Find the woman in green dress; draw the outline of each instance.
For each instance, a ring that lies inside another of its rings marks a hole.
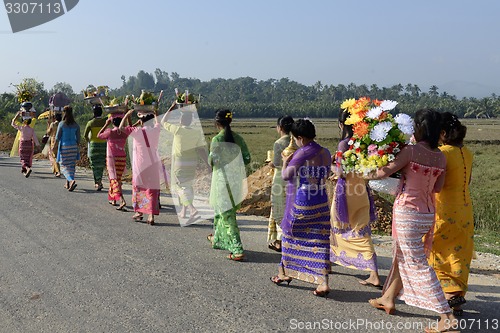
[[[244,257],[242,244],[236,218],[236,211],[240,208],[240,204],[243,200],[245,196],[246,184],[246,178],[245,165],[250,164],[250,155],[246,143],[240,135],[232,131],[230,125],[232,121],[233,113],[229,110],[221,110],[216,111],[215,124],[219,132],[211,141],[209,157],[209,162],[213,169],[211,185],[210,197],[209,201],[214,210],[215,215],[214,220],[214,233],[207,237],[214,249],[222,249],[230,251],[229,260],[241,261]]]

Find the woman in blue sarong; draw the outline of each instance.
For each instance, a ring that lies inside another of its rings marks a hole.
[[[282,256],[278,275],[271,278],[272,282],[278,285],[284,282],[290,283],[294,278],[318,285],[313,292],[314,296],[326,297],[330,290],[328,284],[328,275],[330,268],[329,248],[330,244],[330,212],[325,183],[330,171],[331,157],[330,151],[313,140],[316,136],[315,127],[309,119],[299,119],[293,123],[291,132],[299,148],[293,155],[287,156],[283,155],[283,166],[282,175],[284,180],[288,182],[286,186],[286,192],[287,198],[285,212],[281,225],[283,233],[282,240]]]

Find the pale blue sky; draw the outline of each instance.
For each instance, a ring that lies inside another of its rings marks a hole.
[[[208,0],[180,1],[80,0],[79,4],[64,16],[28,31],[12,34],[5,10],[0,9],[0,37],[2,44],[0,55],[0,92],[14,90],[8,84],[20,82],[23,77],[34,77],[50,88],[57,82],[69,82],[76,92],[90,84],[106,84],[113,88],[121,86],[121,75],[135,75],[141,69],[151,73],[157,68],[185,77],[198,78],[204,81],[214,78],[234,78],[249,76],[260,80],[288,78],[309,86],[320,80],[323,84],[376,84],[380,86],[413,83],[425,88],[433,84],[451,93],[457,93],[445,88],[461,82],[472,87],[483,87],[488,95],[493,92],[500,95],[500,19],[500,0],[422,0],[418,1],[376,0],[300,0]]]

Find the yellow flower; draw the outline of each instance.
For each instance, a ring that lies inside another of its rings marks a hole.
[[[353,125],[363,120],[362,119],[358,114],[352,114],[351,112],[351,116],[348,117],[345,122],[345,125]]]
[[[350,150],[348,150],[344,152],[344,157],[349,157],[352,153],[352,151]]]
[[[341,109],[345,110],[351,108],[356,102],[357,101],[353,98],[349,99],[348,99],[343,102],[340,107],[341,107]]]

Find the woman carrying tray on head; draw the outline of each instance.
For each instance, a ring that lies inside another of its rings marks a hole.
[[[97,191],[101,191],[103,187],[102,180],[106,159],[106,141],[98,137],[97,135],[106,122],[106,121],[102,116],[103,111],[101,105],[97,104],[92,106],[94,118],[87,123],[84,132],[84,137],[88,144],[88,154],[91,168],[93,172],[94,183]]]
[[[161,128],[156,115],[156,111],[153,113],[146,113],[138,112],[139,121],[138,126],[134,127],[125,125],[134,110],[129,110],[119,125],[119,129],[127,135],[130,135],[133,139],[132,176],[132,183],[133,187],[132,198],[132,202],[135,214],[132,218],[136,221],[142,221],[144,213],[149,215],[147,222],[150,225],[154,225],[154,216],[159,214],[160,175],[162,170],[161,161],[157,150],[159,141]]]
[[[117,210],[125,210],[126,203],[122,191],[122,176],[126,168],[126,150],[125,148],[128,135],[123,131],[119,129],[124,114],[119,113],[117,114],[112,114],[107,118],[106,122],[97,135],[98,138],[102,140],[107,140],[106,161],[107,170],[110,183],[108,193],[108,201],[111,205],[115,206],[119,199],[121,202]],[[112,122],[113,128],[107,128]]]
[[[19,154],[21,162],[22,174],[27,178],[29,177],[32,171],[32,164],[34,149],[34,143],[38,148],[40,145],[33,128],[30,127],[31,119],[27,119],[23,121],[22,125],[16,124],[17,118],[21,116],[21,111],[18,111],[11,122],[11,126],[19,131]]]
[[[178,196],[181,207],[180,217],[185,219],[187,208],[190,214],[189,218],[193,219],[198,212],[193,204],[194,196],[194,192],[193,185],[196,174],[196,169],[200,158],[208,164],[208,157],[205,140],[201,129],[191,127],[193,116],[193,111],[181,111],[180,124],[176,125],[167,122],[172,111],[174,110],[176,103],[174,102],[162,119],[161,122],[166,130],[173,134],[171,172],[171,186]]]

